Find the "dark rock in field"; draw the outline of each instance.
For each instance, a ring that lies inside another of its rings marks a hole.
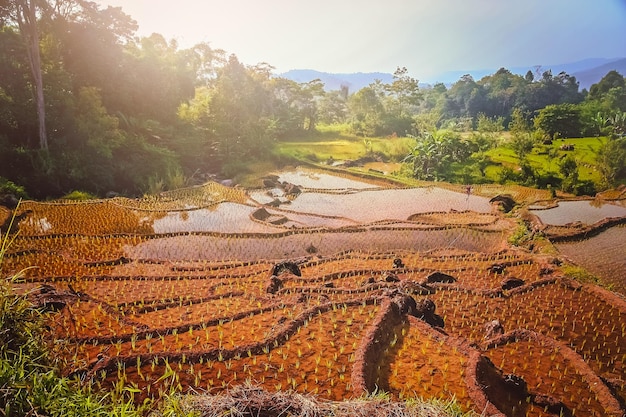
[[[262,179],[262,183],[264,188],[274,188],[279,187],[280,183],[278,181],[278,177],[276,176],[269,176]]]
[[[373,277],[369,277],[365,282],[366,286],[368,284],[372,284],[376,282],[376,279]]]
[[[35,306],[44,311],[58,311],[64,308],[68,304],[73,304],[79,299],[83,298],[84,294],[76,291],[69,285],[70,291],[60,291],[56,288],[48,284],[44,284],[30,294],[29,295],[29,299]]]
[[[318,252],[318,250],[314,245],[310,244],[305,250],[306,252],[310,254],[314,254]]]
[[[424,321],[430,325],[435,327],[444,328],[444,322],[443,318],[435,313],[436,305],[432,300],[428,299],[423,299],[416,302],[415,311],[412,315]]]
[[[391,273],[386,273],[384,276],[384,277],[385,282],[400,282],[400,279],[395,274]]]
[[[511,278],[505,278],[501,283],[501,288],[504,290],[508,290],[522,286],[525,284],[525,281],[521,279],[513,277],[509,277]]]
[[[256,210],[252,213],[252,217],[258,220],[263,221],[264,221],[270,217],[271,215],[265,208],[261,208]]]
[[[10,209],[15,209],[19,203],[19,200],[15,195],[11,194],[2,194],[4,195],[0,195],[0,205],[2,205]]]
[[[282,182],[282,187],[286,195],[297,195],[302,193],[301,189],[297,186],[293,184],[285,182]]]
[[[553,273],[554,271],[554,269],[549,267],[542,267],[539,272],[539,275],[542,276],[549,275]]]
[[[502,325],[499,321],[500,320],[492,320],[492,321],[485,324],[485,334],[484,338],[488,340],[500,335],[504,334],[504,329]]]
[[[511,211],[517,204],[513,198],[509,195],[498,195],[489,200],[490,203],[499,205],[503,211],[507,213]]]
[[[328,288],[334,288],[334,283],[332,282],[328,282],[323,284],[323,287]]]
[[[392,300],[398,307],[399,310],[402,315],[410,314],[411,315],[415,315],[417,308],[414,298],[409,295],[405,294],[397,294]]]
[[[436,312],[436,307],[435,303],[431,300],[427,298],[419,300],[416,304],[416,313],[424,315],[432,315]]]
[[[274,207],[279,207],[281,205],[281,201],[279,199],[275,198],[274,200],[266,204],[267,206]]]
[[[119,197],[120,195],[119,193],[112,191],[110,191],[105,194],[105,198],[109,199]]]
[[[402,260],[403,259],[397,258],[393,260],[393,268],[395,269],[400,268],[404,268],[405,266]]]
[[[554,258],[552,259],[551,259],[550,263],[557,266],[561,266],[563,262],[562,261],[562,260],[558,258]]]
[[[453,276],[440,272],[434,272],[429,275],[426,279],[426,283],[453,283],[457,281]]]
[[[506,265],[500,264],[493,264],[495,265],[491,265],[488,269],[491,273],[498,274],[503,274],[506,268]]]
[[[300,277],[301,273],[300,269],[296,263],[290,261],[281,262],[276,264],[273,268],[271,274],[277,276],[282,273],[287,272]]]
[[[251,216],[255,219],[264,222],[276,225],[280,225],[288,222],[289,221],[287,217],[283,215],[273,214],[269,213],[265,208],[259,208],[253,212]]]
[[[405,280],[400,283],[399,288],[403,290],[404,292],[417,295],[427,295],[435,293],[435,290],[431,288],[421,284],[415,281],[409,280]]]
[[[282,288],[283,284],[282,280],[280,280],[277,276],[273,275],[269,278],[267,285],[266,286],[266,292],[270,294],[274,294],[280,290]]]

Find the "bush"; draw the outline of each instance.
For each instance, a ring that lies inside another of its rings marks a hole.
[[[581,181],[577,183],[574,187],[574,191],[575,195],[580,196],[584,195],[589,196],[594,196],[597,192],[596,185],[593,181],[589,180],[584,180],[586,181]]]
[[[10,194],[14,196],[19,199],[27,199],[28,195],[26,192],[24,187],[16,184],[13,182],[2,177],[0,177],[0,195],[5,195]]]
[[[97,199],[98,197],[88,192],[75,190],[61,197],[61,199],[76,201],[83,201]]]

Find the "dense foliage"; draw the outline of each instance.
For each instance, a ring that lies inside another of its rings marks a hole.
[[[497,132],[507,129],[518,113],[535,129],[532,145],[559,137],[608,136],[607,149],[617,148],[619,153],[599,153],[605,185],[612,185],[622,177],[624,144],[615,140],[626,131],[626,84],[623,76],[612,70],[588,91],[580,91],[576,78],[563,72],[555,75],[549,70],[516,75],[504,68],[477,81],[467,74],[449,87],[441,84],[421,89],[405,68],[398,68],[391,83],[376,82],[358,91],[326,91],[319,79],[304,84],[274,76],[272,67],[265,63],[245,65],[234,56],[204,43],[185,49],[157,34],[141,38],[135,35],[137,24],[118,7],[102,8],[86,0],[10,0],[0,3],[0,177],[24,188],[33,198],[57,197],[78,189],[101,196],[110,191],[131,194],[174,188],[209,172],[229,177],[246,170],[249,161],[279,157],[273,152],[274,142],[314,132],[318,124],[349,123],[353,133],[362,136],[413,135],[425,150],[411,152],[412,170],[417,177],[450,178],[429,162],[423,172],[416,161],[431,158],[423,153],[443,153],[445,146],[437,141],[459,131]],[[484,174],[486,148],[457,141],[464,146],[445,158],[453,160],[469,150],[478,170]],[[442,159],[437,164],[450,168]]]

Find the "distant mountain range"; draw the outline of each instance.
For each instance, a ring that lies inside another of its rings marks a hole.
[[[611,70],[615,70],[626,76],[626,58],[591,58],[571,63],[562,64],[506,68],[514,74],[525,75],[529,70],[540,76],[544,71],[551,70],[554,76],[563,71],[570,75],[575,76],[580,85],[580,89],[587,89],[599,81]],[[307,69],[295,69],[277,75],[301,83],[319,79],[324,83],[326,91],[338,90],[344,85],[348,87],[350,92],[357,91],[378,79],[384,83],[389,83],[393,81],[393,74],[377,72],[369,73],[330,73]],[[439,82],[449,85],[453,84],[466,74],[470,74],[476,80],[495,73],[499,68],[456,71],[446,71],[429,78],[429,80],[420,80],[420,85],[424,87]]]

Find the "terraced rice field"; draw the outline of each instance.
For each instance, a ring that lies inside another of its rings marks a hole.
[[[622,416],[626,409],[626,301],[618,294],[567,278],[558,254],[547,255],[509,246],[506,240],[517,227],[516,220],[490,204],[487,189],[470,196],[450,188],[404,188],[321,173],[295,172],[267,179],[261,189],[245,190],[212,184],[138,200],[116,199],[85,203],[22,203],[20,231],[3,264],[4,275],[30,267],[16,286],[52,312],[49,319],[50,338],[66,342],[55,345],[65,371],[108,388],[120,381],[138,390],[137,400],[171,391],[218,393],[249,381],[269,391],[291,390],[340,401],[382,388],[398,400],[415,397],[455,398],[465,411],[512,416]]]

